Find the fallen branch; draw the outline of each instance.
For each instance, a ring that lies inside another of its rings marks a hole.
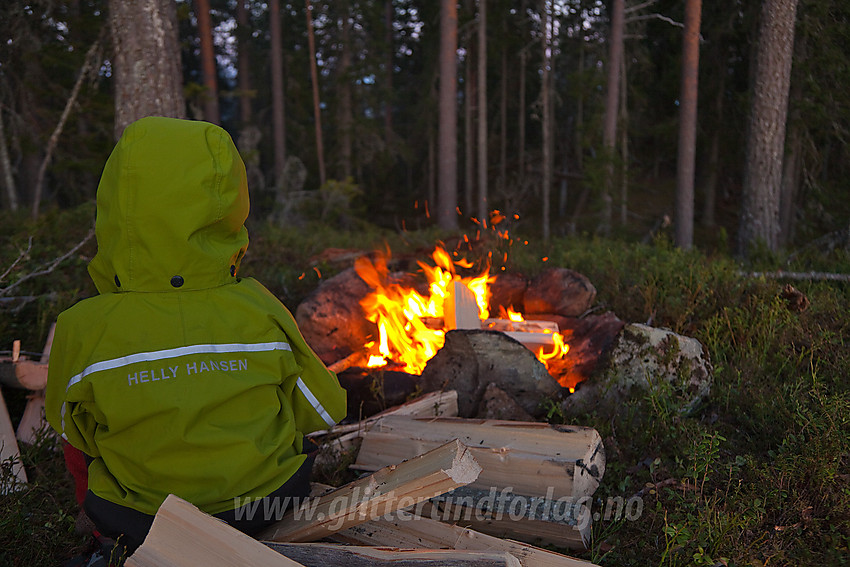
[[[72,256],[94,236],[95,232],[93,227],[83,239],[67,252],[44,267],[40,269],[23,276],[13,283],[4,288],[0,288],[0,297],[6,296],[23,283],[34,278],[52,273],[60,264]],[[30,245],[27,251],[21,253],[21,255],[5,273],[0,278],[8,274],[15,265],[20,262],[21,258],[27,255],[31,246],[31,240]]]
[[[50,137],[47,144],[44,158],[41,164],[37,175],[35,187],[35,194],[33,200],[32,218],[36,219],[39,213],[39,209],[45,175],[47,167],[51,159],[59,138],[72,108],[76,103],[77,98],[83,82],[88,73],[90,68],[94,68],[94,59],[101,43],[99,38],[89,49],[86,55],[78,77],[67,102],[57,125]]]
[[[778,270],[774,272],[739,272],[740,276],[754,278],[805,280],[830,281],[850,282],[850,274],[822,272],[790,272],[782,270]]]

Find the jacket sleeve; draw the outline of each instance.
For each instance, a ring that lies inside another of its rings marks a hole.
[[[340,385],[336,375],[328,369],[307,344],[300,332],[293,317],[285,306],[281,305],[282,311],[279,317],[279,323],[286,334],[300,372],[296,380],[291,399],[297,429],[304,434],[331,427],[346,416],[346,392]]]
[[[48,380],[46,389],[45,412],[49,424],[73,446],[94,458],[100,455],[94,440],[94,436],[97,425],[97,421],[91,385],[82,375],[82,367],[73,372],[80,364],[74,355],[80,353],[79,345],[74,345],[74,337],[79,335],[72,332],[60,316],[55,332],[48,369]]]

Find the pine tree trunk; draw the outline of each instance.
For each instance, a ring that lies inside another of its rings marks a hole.
[[[311,0],[306,0],[307,31],[312,84],[314,115],[315,140],[318,164],[320,186],[325,185],[326,178],[323,143],[320,97],[316,56],[315,39],[313,24]]]
[[[762,8],[756,71],[750,117],[743,191],[743,201],[738,239],[738,251],[746,255],[756,243],[761,242],[771,250],[777,250],[780,242],[780,189],[793,50],[797,0],[765,0]]]
[[[113,42],[113,53],[112,64],[115,80],[115,139],[119,138],[128,124],[142,117],[154,115],[181,118],[185,118],[185,105],[183,97],[177,25],[176,6],[172,0],[109,0],[109,19]]]
[[[465,62],[464,103],[464,205],[464,212],[469,215],[474,214],[473,201],[475,193],[475,152],[475,143],[473,131],[474,104],[476,84],[475,72],[472,63],[473,47],[467,51]]]
[[[549,36],[550,38],[550,17],[547,0],[543,0],[541,13],[542,19],[542,82],[541,93],[543,112],[542,122],[541,126],[543,135],[542,148],[542,162],[542,235],[544,242],[548,242],[550,235],[550,193],[552,182],[552,155],[553,151],[552,136],[552,118],[550,84],[552,71],[551,66]]]
[[[283,63],[282,50],[282,38],[280,14],[280,0],[270,0],[269,8],[270,26],[270,58],[271,70],[272,118],[274,157],[274,183],[276,187],[280,187],[286,160],[285,96]]]
[[[250,70],[250,57],[249,48],[251,33],[249,18],[245,0],[237,0],[238,47],[238,53],[237,66],[241,123],[243,127],[248,126],[252,120],[252,110]]]
[[[212,34],[212,27],[209,0],[195,0],[195,12],[198,25],[198,32],[200,43],[200,47],[202,78],[205,89],[203,96],[204,120],[216,124],[220,122],[217,85],[217,74],[215,60],[215,53]]]
[[[353,124],[352,93],[350,76],[351,62],[351,43],[350,38],[351,24],[349,12],[349,5],[347,1],[339,2],[342,12],[342,40],[339,73],[339,116],[340,172],[342,180],[352,177],[352,132]]]
[[[486,39],[487,31],[487,0],[479,0],[478,59],[478,126],[477,130],[478,138],[477,157],[478,175],[478,187],[477,216],[482,221],[486,221],[489,217],[488,192],[488,158],[487,135],[488,130],[487,113],[487,43]]]
[[[452,230],[458,227],[456,211],[457,201],[457,110],[456,102],[457,92],[457,6],[455,0],[442,0],[440,21],[439,80],[439,132],[438,155],[438,197],[437,220],[440,227],[445,230]]]
[[[699,55],[699,42],[701,11],[701,0],[687,0],[685,12],[680,103],[680,116],[678,149],[675,230],[676,245],[683,249],[690,249],[693,244],[694,189],[696,142]]]
[[[611,19],[610,44],[609,43],[607,85],[603,131],[603,144],[605,152],[606,166],[602,192],[603,214],[600,227],[603,234],[609,234],[612,220],[612,193],[614,174],[614,161],[618,114],[621,62],[623,55],[624,14],[624,0],[613,0]]]

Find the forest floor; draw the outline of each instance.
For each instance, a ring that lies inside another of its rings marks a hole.
[[[646,244],[590,236],[556,237],[546,245],[519,239],[520,226],[511,241],[485,231],[476,254],[509,252],[504,267],[531,276],[546,266],[568,267],[586,275],[598,289],[597,304],[628,322],[648,322],[701,340],[714,366],[714,386],[706,403],[688,416],[677,413],[663,394],[633,400],[612,420],[591,413],[572,419],[571,423],[594,427],[602,434],[607,452],[607,469],[595,499],[602,510],[610,498],[639,496],[643,505],[639,515],[601,517],[594,525],[591,549],[575,555],[605,566],[688,565],[850,565],[850,309],[850,283],[802,280],[790,282],[809,299],[808,309],[798,311],[781,296],[786,281],[744,275],[756,271],[784,270],[850,273],[850,252],[844,247],[809,246],[792,254],[759,254],[745,264],[727,254],[715,241],[709,252],[677,250],[663,232]],[[72,483],[53,440],[23,447],[21,458],[31,481],[24,490],[0,497],[0,566],[54,566],[86,545],[86,538],[73,532],[77,512]],[[391,241],[394,254],[425,260],[441,235],[434,231],[391,233],[361,225],[355,234],[315,225],[284,229],[256,225],[242,272],[263,281],[292,310],[319,282],[341,268],[326,262],[310,262],[326,248],[383,247]],[[96,247],[91,241],[59,268],[18,288],[13,295],[49,295],[15,310],[7,307],[0,317],[0,349],[20,338],[26,349],[40,351],[51,322],[61,310],[95,291],[84,270]],[[20,222],[0,222],[0,274],[22,257],[0,286],[0,297],[11,282],[56,258],[85,235],[94,211],[85,207],[74,212],[51,213],[36,226]],[[21,417],[25,393],[4,389],[13,422]],[[557,423],[565,418],[554,410],[549,418]],[[31,234],[33,249],[21,256]]]

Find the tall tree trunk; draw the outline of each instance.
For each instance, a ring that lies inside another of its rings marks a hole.
[[[340,171],[342,179],[346,179],[352,176],[352,134],[353,124],[352,93],[350,76],[351,68],[351,23],[349,11],[350,7],[348,1],[338,2],[342,11],[342,23],[341,36],[342,40],[339,71],[339,117]]]
[[[699,43],[701,12],[701,0],[687,0],[685,10],[680,107],[679,139],[678,148],[675,231],[676,245],[683,249],[691,249],[693,242],[694,187],[696,140],[699,56]]]
[[[17,211],[19,207],[17,193],[14,180],[11,162],[9,157],[8,148],[6,141],[3,113],[2,108],[0,108],[0,168],[2,168],[3,179],[7,197],[7,202],[8,206],[11,211]]]
[[[550,235],[550,194],[552,182],[553,153],[552,132],[551,85],[550,31],[551,15],[549,14],[548,1],[543,0],[541,14],[542,40],[542,79],[541,94],[543,111],[542,122],[542,193],[542,235],[544,242],[548,242]]]
[[[609,36],[609,42],[607,85],[603,131],[603,144],[605,153],[606,165],[602,191],[603,215],[600,228],[603,234],[609,234],[612,220],[612,193],[614,174],[614,163],[616,136],[618,117],[619,91],[621,87],[620,74],[621,62],[623,55],[624,16],[624,0],[613,0],[611,19],[611,30]]]
[[[314,31],[313,27],[312,10],[311,0],[306,0],[307,29],[312,85],[316,145],[319,174],[320,186],[324,185],[326,181],[321,117],[320,100]]]
[[[575,150],[576,168],[579,173],[583,173],[584,137],[583,139],[584,127],[584,75],[585,53],[585,42],[581,34],[579,34],[578,65],[578,83],[576,107],[575,146]]]
[[[487,15],[486,0],[479,0],[478,59],[478,126],[477,130],[478,136],[478,156],[477,160],[478,172],[478,200],[477,213],[480,220],[485,221],[489,218],[488,193],[488,158],[487,135],[488,131],[487,112]]]
[[[621,61],[621,77],[619,121],[621,123],[620,132],[620,152],[621,170],[620,181],[621,185],[620,206],[620,223],[623,227],[627,224],[628,210],[628,183],[629,179],[628,174],[629,151],[628,140],[628,123],[629,117],[627,107],[628,86],[627,75],[627,65],[624,57]]]
[[[715,225],[716,200],[720,161],[720,143],[722,128],[723,104],[725,93],[725,84],[726,70],[722,63],[719,67],[719,83],[714,105],[714,125],[702,187],[703,198],[702,225],[710,227]],[[726,59],[722,56],[721,61]]]
[[[743,191],[743,200],[738,238],[738,251],[746,255],[756,243],[761,241],[771,250],[777,250],[779,245],[779,230],[780,188],[793,50],[797,0],[765,0],[762,7],[755,81],[753,88],[753,100],[750,117]]]
[[[154,115],[181,118],[185,116],[177,25],[176,6],[172,0],[109,0],[109,19],[113,42],[113,56],[112,63],[115,80],[115,119],[114,136],[117,141],[128,124],[142,117]]]
[[[237,0],[238,47],[238,53],[237,66],[241,123],[243,127],[248,126],[252,120],[252,104],[250,72],[250,57],[249,48],[251,33],[251,29],[245,0]]]
[[[475,73],[472,63],[472,56],[474,48],[467,49],[465,61],[464,104],[464,197],[465,213],[469,215],[474,214],[473,201],[475,193],[475,143],[473,131],[474,103],[476,86]]]
[[[269,8],[270,26],[270,54],[272,99],[274,162],[274,182],[276,187],[280,187],[286,160],[285,96],[280,7],[280,0],[270,0]]]
[[[525,149],[526,127],[526,73],[527,53],[524,48],[520,53],[519,92],[518,117],[518,163],[519,175],[518,184],[520,188],[524,187],[525,175]]]
[[[220,122],[217,85],[217,76],[210,9],[210,0],[195,0],[194,4],[199,33],[202,77],[205,89],[203,96],[204,120],[216,124]]]
[[[394,89],[393,85],[394,65],[394,12],[392,0],[385,0],[384,5],[384,19],[386,50],[387,48],[385,67],[385,80],[386,84],[384,101],[384,116],[385,142],[389,148],[392,141],[393,133],[393,98]]]
[[[797,198],[799,191],[801,173],[803,141],[799,126],[791,125],[788,131],[788,152],[784,160],[781,185],[780,202],[780,245],[787,245],[793,238],[795,214],[797,205]]]
[[[508,78],[507,57],[507,48],[503,43],[501,51],[500,111],[500,140],[499,169],[499,191],[504,195],[507,185],[507,95],[508,91],[507,82]]]
[[[455,0],[441,0],[439,65],[440,69],[439,92],[438,197],[437,222],[443,230],[452,230],[458,227],[456,211],[457,203],[457,108],[456,104],[457,90],[457,6]]]

